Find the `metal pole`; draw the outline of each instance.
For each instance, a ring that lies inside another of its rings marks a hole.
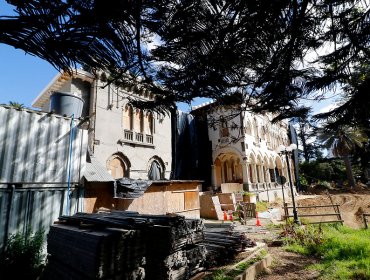
[[[281,181],[282,185],[281,183],[282,190],[283,202],[284,204],[285,202],[285,198],[284,189],[284,185]],[[280,180],[282,180],[281,178]]]
[[[74,129],[74,114],[72,114],[71,122],[70,126],[69,149],[68,171],[68,179],[67,198],[67,207],[66,212],[69,217],[70,213],[70,195],[72,170],[72,161],[73,147]]]
[[[5,248],[5,246],[7,243],[9,233],[10,221],[12,208],[14,203],[15,189],[15,185],[12,184],[11,186],[8,186],[8,188],[11,188],[8,198],[8,202],[6,216],[5,224],[4,233],[3,245],[0,251],[1,253]]]
[[[285,153],[287,164],[288,170],[289,182],[292,196],[293,212],[294,219],[294,223],[299,225],[300,223],[298,217],[298,215],[295,203],[294,193],[293,186],[291,178],[290,164],[289,162],[288,153],[286,150]]]

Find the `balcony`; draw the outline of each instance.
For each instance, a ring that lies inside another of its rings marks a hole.
[[[153,144],[153,136],[151,135],[146,135],[146,143]]]
[[[124,139],[129,141],[133,141],[133,132],[128,130],[124,130]]]
[[[144,142],[144,138],[142,133],[135,133],[135,139],[138,143],[139,142],[143,143]]]
[[[122,143],[141,145],[144,146],[149,146],[153,147],[153,142],[154,144],[153,137],[152,135],[151,135],[140,133],[129,130],[124,130],[123,138],[118,141]]]

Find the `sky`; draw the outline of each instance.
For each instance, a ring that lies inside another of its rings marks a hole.
[[[0,43],[0,104],[7,104],[11,101],[20,103],[27,107],[31,107],[32,102],[53,78],[58,72],[51,64],[39,58],[26,53],[22,50]],[[329,100],[313,103],[314,112],[322,112],[334,107],[333,106],[333,100]],[[10,15],[13,13],[11,5],[7,4],[4,0],[0,0],[0,16],[5,15]],[[191,106],[187,104],[178,104],[179,109],[186,112],[191,110]],[[195,106],[208,101],[208,99],[200,98],[193,101],[191,105]]]
[[[39,58],[27,54],[23,51],[4,44],[0,44],[0,104],[7,103],[10,101],[17,102],[23,104],[27,107],[31,107],[31,103],[35,98],[49,82],[49,81],[59,72],[48,63]],[[12,6],[8,4],[3,0],[0,0],[0,15],[12,15]]]

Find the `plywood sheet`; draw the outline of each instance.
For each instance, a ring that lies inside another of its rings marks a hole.
[[[201,218],[217,219],[217,215],[212,199],[212,195],[210,194],[203,194],[199,196],[200,202],[200,214]]]
[[[234,211],[236,206],[235,197],[233,193],[220,193],[222,194],[217,194],[217,196],[219,200],[221,209],[224,210],[230,210]]]
[[[195,209],[200,207],[199,202],[199,193],[197,192],[186,192],[184,193],[185,197],[185,210]]]
[[[184,197],[184,193],[171,193],[167,195],[167,201],[168,207],[167,212],[170,213],[174,213],[179,212],[184,210],[185,201]]]
[[[221,208],[220,203],[218,196],[213,196],[212,199],[214,207],[217,217],[218,220],[223,220],[223,212]]]

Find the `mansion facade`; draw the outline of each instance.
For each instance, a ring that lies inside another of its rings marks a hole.
[[[77,70],[71,75],[67,73],[58,74],[35,99],[32,106],[48,112],[50,111],[51,95],[56,92],[66,93],[75,96],[83,101],[81,120],[86,120],[83,124],[88,131],[88,140],[90,152],[107,170],[114,178],[128,177],[134,179],[142,179],[161,180],[170,178],[172,157],[171,152],[171,117],[167,115],[161,115],[148,110],[135,109],[129,103],[128,97],[134,97],[143,100],[150,100],[154,98],[152,94],[144,91],[123,89],[112,84],[107,85],[97,76],[81,70]]]
[[[260,199],[270,199],[277,196],[281,197],[281,190],[289,192],[287,181],[283,187],[277,183],[281,175],[288,179],[288,164],[293,175],[296,169],[293,161],[279,155],[276,150],[279,145],[288,146],[291,142],[290,127],[287,121],[272,122],[273,116],[269,114],[261,115],[254,114],[247,110],[242,110],[241,106],[227,107],[209,103],[196,107],[188,114],[181,113],[161,115],[149,110],[134,109],[129,103],[129,98],[133,97],[143,100],[151,100],[155,96],[145,91],[123,89],[112,84],[107,85],[103,79],[82,70],[78,70],[71,75],[66,73],[58,74],[46,87],[33,102],[34,107],[50,112],[51,95],[56,92],[62,92],[80,99],[83,103],[81,123],[88,131],[89,151],[115,179],[124,177],[147,180],[203,180],[203,190],[221,188],[223,184],[240,184],[245,191],[258,193]],[[294,184],[296,176],[291,176]]]
[[[296,181],[295,176],[295,164],[291,157],[288,163],[285,156],[278,155],[276,150],[281,145],[288,146],[292,143],[290,135],[292,128],[287,121],[280,121],[272,124],[273,115],[269,113],[262,115],[255,114],[238,106],[218,106],[210,102],[193,108],[192,115],[199,116],[205,115],[208,123],[208,136],[212,148],[211,183],[213,188],[218,189],[224,184],[243,184],[243,190],[251,192],[258,193],[260,199],[269,200],[273,197],[281,196],[282,186],[284,191],[289,193],[289,185],[288,164],[291,172],[293,185]],[[283,186],[279,184],[279,176],[284,176],[287,180]]]

